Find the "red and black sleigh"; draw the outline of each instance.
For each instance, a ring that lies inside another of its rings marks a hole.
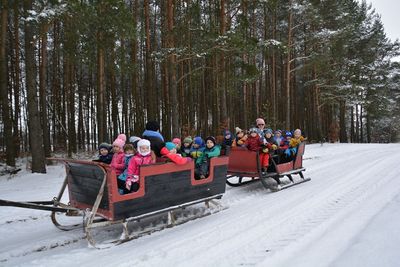
[[[270,166],[266,172],[262,172],[259,156],[258,152],[250,151],[247,148],[235,147],[230,150],[229,157],[228,174],[226,183],[231,186],[240,186],[254,182],[261,181],[264,187],[273,191],[277,191],[302,183],[312,180],[309,178],[305,178],[303,174],[305,170],[303,166],[303,156],[305,148],[305,143],[303,142],[299,144],[293,160],[285,163],[280,163],[271,156],[270,159]],[[301,179],[294,179],[293,175],[299,175]],[[287,179],[282,179],[287,176]]]
[[[64,162],[67,174],[58,196],[51,201],[16,202],[5,200],[0,200],[0,206],[11,206],[52,211],[51,217],[53,222],[60,230],[71,230],[82,225],[61,225],[55,216],[63,213],[68,216],[84,216],[83,225],[89,243],[96,246],[91,230],[98,227],[121,224],[124,232],[119,239],[112,242],[119,243],[135,238],[145,233],[128,233],[128,222],[136,222],[148,217],[163,213],[168,214],[168,222],[162,228],[177,224],[173,212],[198,203],[205,202],[207,209],[202,213],[195,216],[200,217],[220,210],[222,206],[214,199],[220,199],[225,192],[228,163],[228,157],[211,158],[210,163],[210,174],[206,179],[196,180],[194,174],[194,162],[190,162],[184,165],[177,165],[173,163],[159,163],[140,166],[139,191],[124,195],[119,194],[115,172],[106,164],[90,161],[86,161],[62,159],[52,159]],[[68,189],[69,203],[60,203],[67,187]],[[210,204],[214,204],[214,209],[210,209]],[[147,232],[156,230],[148,228]],[[187,220],[194,219],[190,216]]]

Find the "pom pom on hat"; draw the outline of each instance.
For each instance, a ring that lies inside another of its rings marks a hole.
[[[165,146],[170,152],[171,150],[176,148],[176,145],[172,142],[167,142],[166,141]]]
[[[118,139],[120,139],[124,141],[125,143],[127,139],[127,138],[125,134],[119,134],[117,138]]]
[[[148,121],[146,124],[146,130],[157,131],[158,131],[160,127],[158,122],[156,121]]]

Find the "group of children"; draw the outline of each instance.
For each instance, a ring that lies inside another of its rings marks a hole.
[[[184,138],[182,143],[180,138],[175,138],[170,142],[164,142],[163,137],[159,134],[159,130],[150,123],[145,132],[151,139],[144,135],[144,139],[134,136],[131,137],[128,142],[125,134],[119,134],[111,146],[105,143],[100,144],[99,149],[99,158],[96,160],[110,165],[115,172],[118,179],[119,194],[125,194],[139,190],[139,166],[148,164],[155,163],[157,158],[160,157],[178,164],[185,164],[191,161],[195,161],[195,179],[204,179],[208,177],[209,173],[209,160],[214,157],[218,157],[221,153],[222,147],[227,155],[231,147],[245,147],[250,150],[258,152],[260,156],[260,161],[263,172],[268,170],[271,155],[275,154],[290,161],[295,154],[298,144],[304,140],[300,129],[296,129],[293,134],[289,131],[283,132],[277,129],[274,133],[270,128],[264,129],[265,124],[262,119],[257,119],[257,127],[250,128],[247,133],[238,127],[235,128],[236,135],[234,138],[229,130],[224,130],[223,134],[224,138],[220,145],[216,143],[216,139],[212,136],[207,137],[204,141],[199,135],[193,138],[189,136]],[[157,146],[153,145],[157,142]]]

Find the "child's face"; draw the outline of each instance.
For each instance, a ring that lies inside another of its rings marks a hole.
[[[294,134],[294,138],[298,139],[299,137],[300,139],[301,133],[302,132],[295,131]]]
[[[101,148],[99,151],[99,153],[103,156],[105,156],[109,153],[107,149],[105,148]]]
[[[287,136],[286,138],[289,142],[290,141],[292,137],[291,136]]]
[[[252,136],[250,137],[254,137],[253,138],[257,136],[258,134],[256,132],[252,132],[250,135]]]
[[[125,154],[130,155],[134,154],[134,150],[132,149],[127,149],[126,151],[125,149]]]
[[[207,140],[206,144],[207,148],[210,148],[214,147],[214,143],[210,140]]]
[[[181,147],[181,143],[173,143],[175,144],[177,149],[179,149]]]
[[[268,139],[272,137],[272,134],[268,132],[265,134],[266,139],[267,138]]]
[[[244,136],[244,132],[239,132],[238,134],[237,132],[237,137],[242,138]]]
[[[177,149],[175,148],[174,148],[170,150],[170,153],[175,154],[177,153]]]
[[[281,133],[277,132],[276,131],[275,135],[277,138],[281,137]]]
[[[118,146],[113,146],[113,149],[114,153],[117,153],[121,151],[121,148]]]
[[[225,137],[225,139],[230,139],[231,137],[230,133],[229,135],[228,133]]]
[[[198,144],[194,143],[193,146],[194,148],[198,148],[200,146]]]
[[[150,151],[150,147],[145,145],[143,145],[139,147],[141,153],[146,153]]]
[[[183,143],[184,147],[187,147],[185,148],[190,147],[190,143]]]

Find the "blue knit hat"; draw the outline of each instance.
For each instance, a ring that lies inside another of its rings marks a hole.
[[[292,137],[292,133],[290,131],[286,131],[285,134],[286,137]]]
[[[204,145],[204,141],[203,140],[200,136],[196,136],[193,141],[193,143],[198,145],[200,146]]]
[[[174,143],[170,142],[166,142],[165,145],[166,148],[170,151],[175,148],[176,148],[176,145]]]
[[[264,135],[267,133],[273,134],[272,133],[272,129],[268,128],[263,131]]]

